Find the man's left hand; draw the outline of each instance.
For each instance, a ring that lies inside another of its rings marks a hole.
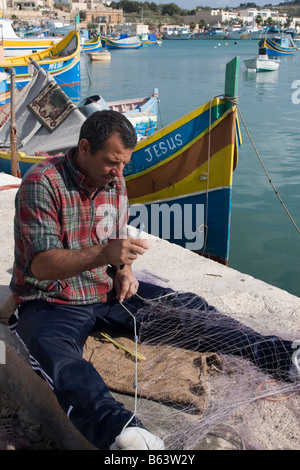
[[[114,286],[116,294],[116,298],[121,302],[127,299],[136,294],[139,286],[139,283],[132,272],[130,265],[125,265],[123,269],[117,269],[114,279]]]

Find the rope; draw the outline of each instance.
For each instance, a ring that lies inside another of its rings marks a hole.
[[[18,188],[20,187],[20,183],[15,184],[5,185],[0,187],[0,191],[5,190],[13,189]]]
[[[137,414],[137,410],[138,390],[138,353],[137,349],[138,339],[136,325],[136,319],[135,317],[130,311],[123,303],[124,302],[120,302],[120,303],[125,310],[132,316],[134,323],[134,331],[135,353],[135,380],[133,384],[134,392],[134,411],[131,417],[124,426],[122,431],[124,431]]]
[[[255,145],[246,125],[245,121],[240,110],[238,106],[238,98],[236,97],[230,97],[224,96],[224,98],[228,100],[233,104],[237,106],[237,109],[247,134],[255,152],[264,171],[275,193],[284,209],[298,233],[300,233],[300,229],[297,225],[293,218],[282,199],[278,191],[273,183],[263,162]]]
[[[275,193],[292,223],[298,232],[299,233],[300,233],[300,229],[297,225],[286,206],[283,201],[276,188],[271,179],[263,162],[251,137],[240,110],[237,106],[238,111],[244,126],[247,134],[256,154],[271,185]]]

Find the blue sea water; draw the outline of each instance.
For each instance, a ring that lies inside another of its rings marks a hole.
[[[229,266],[294,294],[300,297],[300,235],[288,216],[270,183],[270,178],[297,226],[300,227],[300,50],[290,56],[281,57],[280,69],[276,72],[256,73],[246,71],[243,60],[257,55],[257,41],[191,41],[163,41],[162,47],[150,46],[132,50],[111,50],[111,61],[104,63],[91,63],[86,56],[81,58],[82,98],[94,94],[100,94],[106,101],[145,96],[150,94],[155,87],[159,89],[160,103],[160,116],[159,125],[166,125],[209,100],[214,96],[224,94],[225,64],[236,56],[240,56],[239,89],[238,107],[247,127],[240,121],[243,143],[239,153],[239,160],[233,179],[232,213]],[[254,149],[254,145],[268,173],[267,177]],[[247,136],[246,127],[252,140]]]

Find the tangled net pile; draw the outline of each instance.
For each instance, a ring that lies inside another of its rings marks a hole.
[[[191,313],[187,307],[172,307],[163,300],[149,301],[146,309],[152,313],[142,325],[138,341],[133,341],[127,338],[114,338],[118,343],[112,342],[97,333],[87,344],[85,355],[101,373],[102,377],[113,391],[135,395],[135,408],[134,413],[150,431],[163,438],[167,449],[191,450],[214,436],[222,438],[223,446],[229,444],[229,448],[242,449],[258,449],[279,448],[273,443],[275,424],[271,441],[267,422],[264,416],[274,413],[282,414],[285,420],[290,420],[287,439],[299,439],[292,420],[299,423],[299,385],[280,379],[273,370],[271,374],[260,369],[249,360],[223,351],[216,351],[216,344],[210,349],[214,329],[219,321],[219,314],[212,311],[195,311],[195,315],[206,315],[207,335],[203,331],[199,341],[199,329],[191,322],[175,329],[165,328],[169,317],[180,318]],[[239,324],[240,329],[246,332],[248,327]],[[226,316],[229,328],[232,322],[231,318]],[[205,344],[205,352],[201,349],[200,344]],[[282,434],[282,427],[278,426],[278,433]],[[284,447],[281,440],[279,447]],[[228,350],[233,349],[230,343]]]

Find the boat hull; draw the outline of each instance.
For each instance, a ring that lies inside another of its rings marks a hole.
[[[139,48],[143,45],[139,37],[134,37],[132,38],[119,39],[115,40],[110,38],[106,38],[106,45],[107,49],[134,49]]]
[[[291,40],[284,40],[283,42],[284,37],[283,39],[274,37],[275,38],[270,38],[262,39],[259,43],[259,47],[260,47],[264,44],[267,49],[268,55],[271,56],[290,55],[294,54],[296,50],[296,46],[293,45],[290,41]],[[287,39],[289,38],[284,38]]]
[[[34,38],[36,39],[28,38],[21,38],[17,39],[3,39],[4,53],[5,57],[17,56],[21,56],[28,55],[33,53],[42,51],[58,43],[62,39],[46,38]]]
[[[83,52],[88,54],[91,53],[100,52],[102,49],[101,37],[99,36],[90,41],[85,41],[85,42],[82,47]]]
[[[103,51],[99,51],[97,52],[92,52],[88,53],[89,59],[92,61],[98,62],[109,61],[111,60],[111,53],[109,52]]]
[[[249,70],[253,70],[257,72],[268,72],[278,70],[280,62],[266,58],[262,59],[258,58],[253,58],[255,59],[250,59],[244,60],[245,67]]]
[[[34,71],[34,67],[29,59],[31,58],[41,67],[48,71],[54,77],[57,82],[64,90],[67,96],[75,102],[80,102],[81,81],[80,76],[80,38],[78,32],[73,31],[57,44],[43,51],[29,55],[16,57],[5,58],[3,63],[0,66],[0,72],[3,72],[7,67],[15,69],[15,77],[17,89],[21,89],[31,81]],[[4,98],[0,97],[0,107],[9,102],[11,98]],[[68,54],[68,50],[73,51]]]

